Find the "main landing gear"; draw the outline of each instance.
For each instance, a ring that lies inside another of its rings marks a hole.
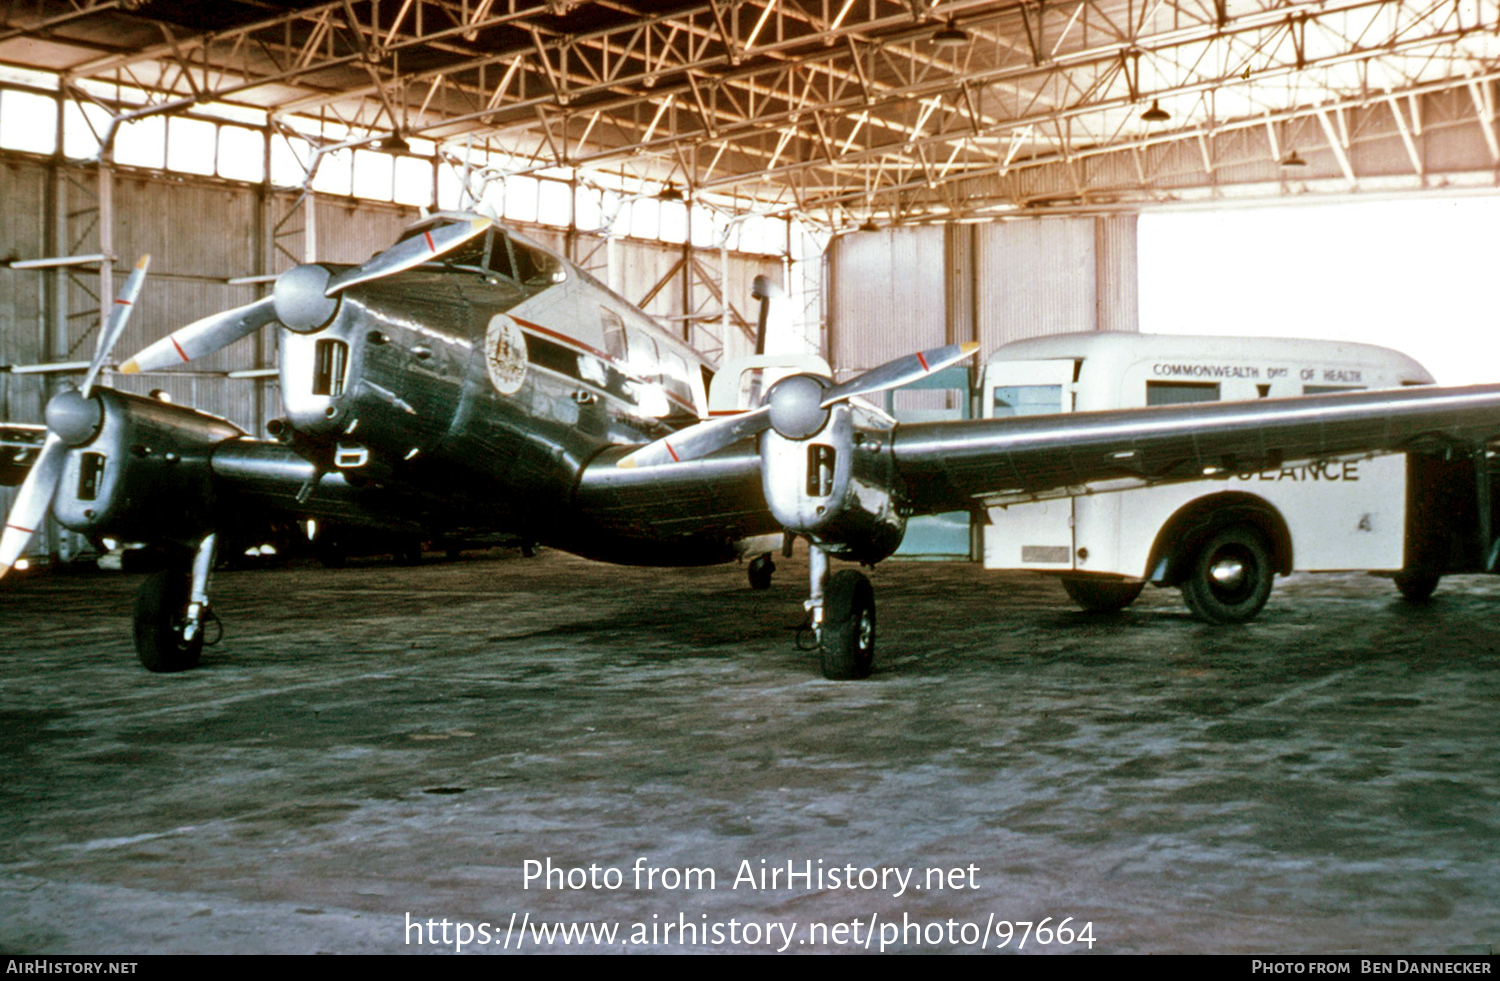
[[[217,536],[211,533],[199,544],[190,565],[180,560],[170,561],[165,568],[150,575],[138,590],[134,606],[134,641],[139,662],[149,671],[160,673],[179,672],[197,667],[204,646],[206,629],[219,622],[209,609],[208,586],[216,552]]]
[[[876,630],[876,618],[873,589],[867,577],[856,570],[846,570],[830,575],[828,554],[815,544],[809,551],[811,595],[806,605],[811,614],[823,675],[830,680],[858,680],[869,676],[873,666]]]

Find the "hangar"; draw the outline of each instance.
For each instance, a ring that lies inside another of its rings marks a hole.
[[[659,572],[497,552],[412,568],[292,566],[221,574],[216,584],[227,640],[196,673],[148,676],[127,655],[132,575],[70,571],[94,544],[49,523],[30,549],[58,570],[4,584],[6,757],[3,946],[19,953],[430,951],[429,920],[505,938],[466,949],[790,949],[1015,950],[1025,950],[1485,952],[1495,940],[1495,639],[1483,614],[1495,585],[1481,577],[1410,608],[1358,575],[1292,581],[1281,609],[1231,632],[1198,626],[1154,593],[1119,618],[1078,614],[1046,580],[983,576],[966,563],[881,563],[883,666],[858,685],[813,680],[794,644],[802,551],[766,592],[745,591],[740,568]],[[640,307],[716,365],[756,347],[755,276],[780,286],[779,343],[824,353],[842,382],[914,351],[1072,331],[1138,331],[1138,216],[1159,208],[1493,191],[1500,162],[1494,106],[1500,9],[1488,2],[713,0],[697,3],[351,0],[318,4],[28,0],[7,5],[0,23],[0,259],[0,417],[36,424],[56,387],[84,372],[136,256],[154,257],[118,351],[138,351],[179,326],[260,300],[294,266],[367,262],[423,213],[481,206]],[[159,392],[262,436],[283,411],[274,332],[261,330],[168,373],[102,377],[112,389]],[[525,880],[536,861],[605,873],[602,885]],[[737,882],[742,865],[800,872],[768,890]],[[921,890],[861,886],[864,869],[915,875]],[[636,884],[640,867],[698,872]]]

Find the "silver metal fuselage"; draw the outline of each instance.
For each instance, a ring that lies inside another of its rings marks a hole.
[[[280,379],[290,447],[347,484],[391,497],[393,519],[445,533],[503,530],[591,557],[641,564],[699,564],[733,559],[736,539],[775,530],[760,494],[754,455],[739,454],[744,493],[724,501],[722,516],[695,510],[692,526],[674,533],[640,513],[675,509],[672,481],[622,487],[582,479],[591,462],[604,470],[612,448],[638,445],[698,420],[700,408],[668,389],[662,374],[606,351],[605,320],[625,323],[632,335],[675,354],[701,378],[701,360],[605,288],[568,266],[560,281],[527,286],[465,266],[430,266],[348,289],[330,323],[306,333],[280,328]],[[313,515],[343,499],[338,491],[319,503],[326,476],[299,509]],[[688,466],[676,483],[686,486],[701,470]],[[690,389],[701,405],[702,387]]]

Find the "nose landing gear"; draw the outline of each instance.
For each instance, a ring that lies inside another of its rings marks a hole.
[[[876,618],[873,589],[866,575],[854,570],[843,570],[830,576],[828,554],[815,545],[810,551],[811,596],[806,605],[810,611],[824,676],[831,680],[856,680],[868,677],[873,667],[876,632]]]

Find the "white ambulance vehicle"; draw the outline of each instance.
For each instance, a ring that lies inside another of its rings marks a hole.
[[[1058,575],[1071,598],[1086,610],[1119,610],[1135,600],[1146,582],[1179,587],[1191,612],[1209,622],[1241,622],[1254,618],[1268,599],[1274,574],[1294,571],[1375,570],[1390,572],[1408,597],[1424,599],[1454,564],[1446,554],[1415,563],[1408,541],[1408,456],[1399,454],[1353,460],[1284,467],[1188,482],[1017,503],[989,509],[982,537],[986,568],[1037,571]],[[1434,383],[1422,365],[1395,351],[1370,345],[1293,339],[1199,337],[1096,332],[1048,336],[1005,344],[988,360],[983,373],[983,416],[994,417],[1281,397]],[[1473,499],[1474,469],[1457,482],[1464,501]]]

